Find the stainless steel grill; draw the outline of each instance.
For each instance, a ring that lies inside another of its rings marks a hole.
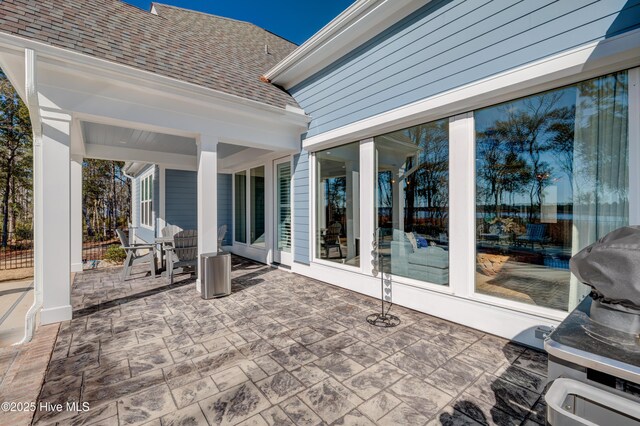
[[[547,402],[547,423],[554,426],[603,424],[608,425],[640,425],[640,336],[634,326],[640,323],[640,318],[629,317],[630,313],[613,310],[602,311],[603,307],[589,296],[553,331],[544,344],[549,355],[548,372],[549,380],[554,381],[545,398]]]

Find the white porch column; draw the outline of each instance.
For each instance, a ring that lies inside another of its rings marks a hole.
[[[43,137],[42,141],[41,172],[39,182],[34,183],[34,197],[40,201],[42,218],[40,218],[41,227],[35,233],[36,246],[40,247],[42,274],[37,278],[42,279],[43,305],[40,318],[43,325],[72,319],[71,294],[71,258],[70,254],[71,238],[71,189],[70,172],[71,168],[70,145],[71,117],[67,114],[42,112],[42,125]]]
[[[201,135],[197,141],[198,166],[197,179],[197,210],[198,232],[198,254],[213,252],[217,251],[217,152],[218,137],[207,135]],[[199,260],[198,263],[198,279],[196,283],[197,289],[201,293],[201,274]]]
[[[83,268],[82,259],[82,250],[83,240],[82,231],[83,227],[82,220],[82,190],[83,184],[82,167],[83,157],[73,155],[71,160],[70,171],[71,193],[71,272],[82,272]]]

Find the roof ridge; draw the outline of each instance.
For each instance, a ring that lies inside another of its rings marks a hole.
[[[153,15],[154,14],[151,14],[149,10],[144,9],[136,5],[129,3],[124,0],[116,0],[120,3],[126,7],[133,8],[137,10],[135,11],[142,12]]]
[[[236,19],[210,13],[200,11],[163,3],[159,2],[151,2],[151,7],[157,5],[196,14],[227,20],[240,23],[249,25],[259,29],[279,38],[295,46],[298,46],[298,44],[272,31],[257,25],[255,23],[248,21]]]
[[[151,6],[157,5],[179,10],[192,13],[223,19],[236,22],[253,25],[264,30],[264,29],[250,22],[214,14],[201,11],[195,10],[173,5],[157,2],[151,2]]]

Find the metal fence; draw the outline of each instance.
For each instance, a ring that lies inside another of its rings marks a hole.
[[[4,270],[24,268],[33,268],[33,240],[31,235],[25,235],[22,233],[8,233],[6,241],[6,244],[0,244],[0,270]]]
[[[94,269],[100,267],[100,263],[104,258],[109,247],[113,245],[120,246],[119,240],[116,238],[92,238],[92,241],[88,241],[86,236],[83,242],[83,250],[82,257],[84,269]]]
[[[9,233],[6,246],[0,245],[0,270],[10,270],[24,268],[33,268],[34,264],[34,250],[33,239],[31,235],[26,235]],[[92,238],[89,240],[85,235],[83,243],[82,261],[85,269],[89,268],[92,269],[101,266],[100,262],[104,259],[106,252],[111,245],[120,245],[118,238]]]

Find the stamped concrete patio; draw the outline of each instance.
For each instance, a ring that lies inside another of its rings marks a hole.
[[[380,307],[376,300],[301,276],[239,258],[233,258],[233,295],[222,299],[202,301],[189,276],[183,276],[173,285],[140,274],[124,284],[118,283],[118,269],[87,272],[76,277],[73,292],[74,319],[61,326],[39,399],[51,403],[74,401],[90,403],[90,410],[85,413],[36,411],[33,423],[124,425],[128,424],[179,425],[233,424],[254,425],[294,425],[339,424],[351,425],[492,424],[544,424],[544,404],[541,395],[545,387],[546,355],[481,332],[396,306],[392,311],[402,319],[401,327],[381,330],[365,323],[365,317]]]

